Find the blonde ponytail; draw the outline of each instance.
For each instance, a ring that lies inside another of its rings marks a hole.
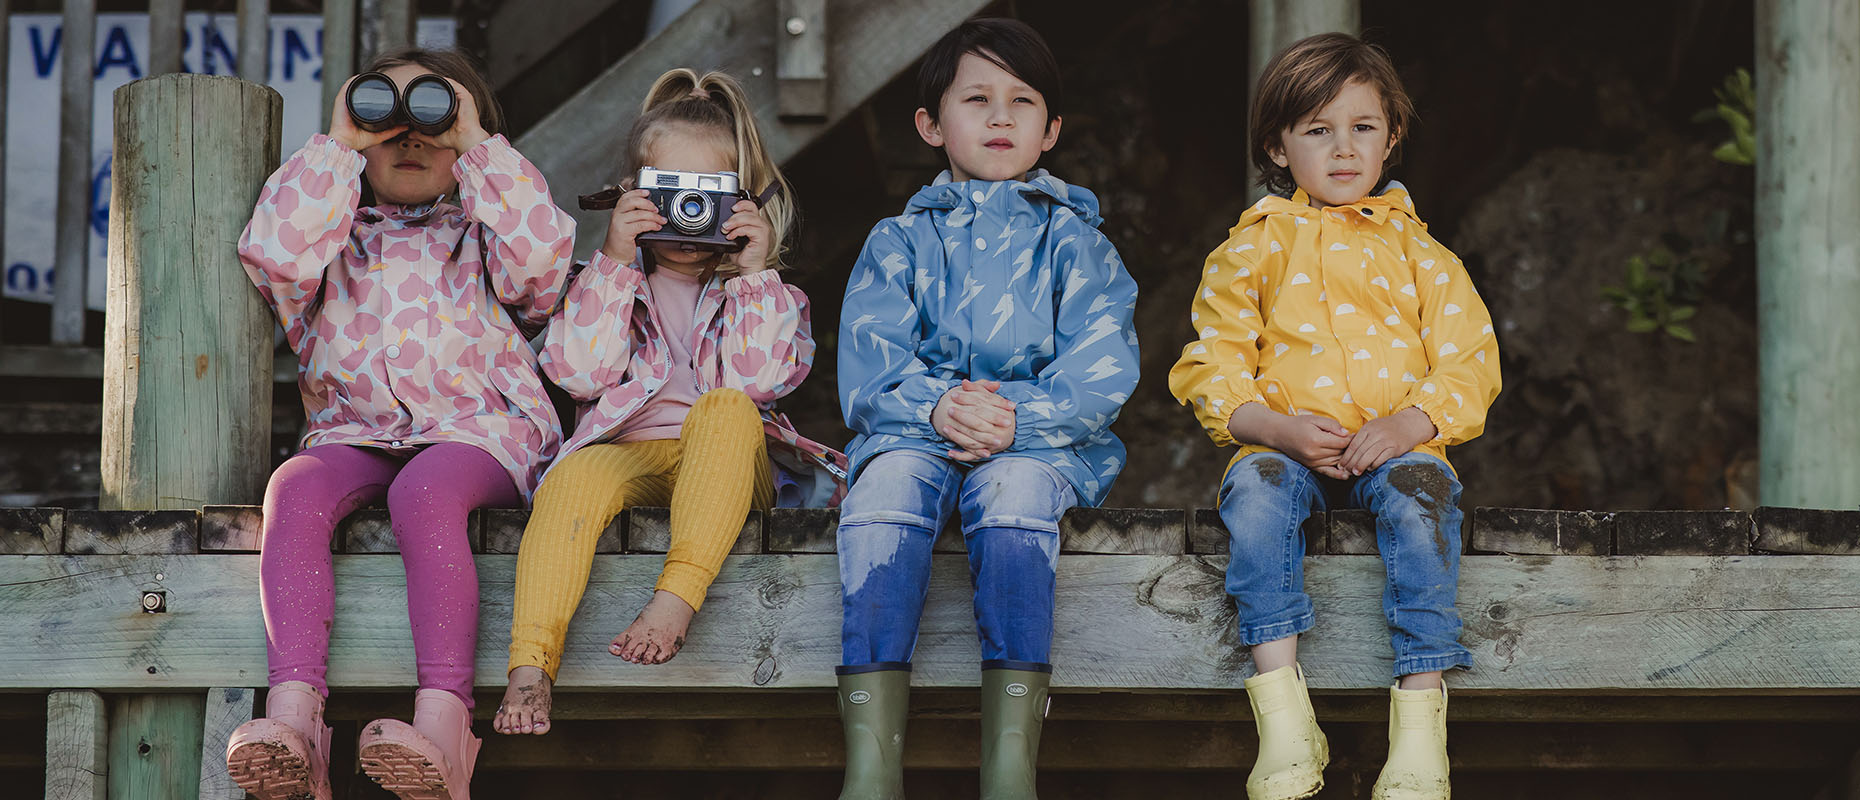
[[[756,124],[755,114],[740,83],[726,73],[714,71],[699,75],[689,68],[675,68],[662,74],[649,88],[627,142],[622,177],[631,178],[643,165],[654,140],[670,122],[715,132],[719,144],[734,154],[736,169],[743,190],[754,197],[773,184],[781,187],[761,210],[775,235],[764,266],[781,270],[796,212],[791,186],[765,147]]]

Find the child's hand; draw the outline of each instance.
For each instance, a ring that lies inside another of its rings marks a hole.
[[[1433,439],[1437,434],[1436,428],[1426,413],[1415,407],[1409,407],[1395,414],[1371,420],[1357,431],[1337,462],[1339,468],[1356,477],[1375,469],[1390,459],[1410,452],[1417,446]]]
[[[350,85],[356,79],[352,76],[343,85],[336,95],[335,103],[331,116],[331,126],[327,136],[359,153],[364,150],[387,141],[407,131],[407,126],[394,126],[378,132],[365,131],[356,127],[347,109],[346,99]]]
[[[1350,474],[1339,466],[1339,460],[1356,437],[1334,419],[1310,414],[1302,414],[1295,416],[1282,416],[1274,423],[1271,440],[1265,443],[1321,475],[1338,479],[1347,479]]]
[[[461,155],[491,137],[482,128],[474,97],[458,82],[449,78],[445,78],[457,97],[458,107],[454,123],[450,129],[436,136],[428,136],[415,131],[410,137],[427,146],[453,150]]]
[[[728,238],[747,237],[748,241],[743,249],[732,256],[732,261],[737,267],[737,274],[743,276],[753,275],[764,270],[772,238],[772,229],[767,219],[759,212],[759,208],[753,200],[743,199],[732,205],[733,215],[724,222],[720,229],[721,234]]]
[[[948,451],[949,458],[963,462],[974,462],[1005,450],[1012,445],[1015,429],[1014,404],[996,393],[1000,384],[994,381],[964,381],[961,385],[946,392],[933,411],[931,422],[936,431],[962,449]]]
[[[601,248],[602,253],[620,264],[632,264],[637,254],[638,247],[635,239],[639,234],[659,230],[667,222],[650,199],[646,189],[635,189],[625,193],[611,212],[605,239]]]

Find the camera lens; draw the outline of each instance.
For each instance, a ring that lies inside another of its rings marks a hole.
[[[397,96],[394,83],[384,75],[377,73],[366,73],[356,78],[350,85],[346,99],[346,104],[350,115],[356,126],[364,130],[379,131],[391,126],[397,102]]]
[[[714,216],[714,207],[710,196],[700,191],[687,189],[674,196],[669,217],[670,224],[681,233],[687,235],[699,235],[707,233]]]
[[[429,135],[440,134],[452,127],[457,112],[457,97],[448,82],[436,75],[423,75],[413,79],[408,85],[404,96],[408,114],[415,128]]]

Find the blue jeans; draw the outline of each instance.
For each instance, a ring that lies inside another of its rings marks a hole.
[[[1457,642],[1462,625],[1455,605],[1461,540],[1460,486],[1447,464],[1430,455],[1409,452],[1345,484],[1329,483],[1347,488],[1347,507],[1375,511],[1377,543],[1388,577],[1382,600],[1395,655],[1394,676],[1472,666],[1471,652]],[[1225,587],[1237,606],[1241,644],[1251,646],[1302,633],[1313,627],[1314,611],[1304,587],[1302,521],[1313,511],[1327,508],[1322,477],[1283,454],[1262,451],[1243,458],[1228,471],[1220,491],[1220,515],[1230,534],[1230,558]]]
[[[1066,509],[1077,503],[1076,493],[1053,467],[1032,458],[1004,457],[972,467],[922,452],[898,450],[878,455],[863,469],[842,504],[837,543],[843,598],[841,674],[909,668],[929,583],[932,546],[952,510],[960,512],[974,590],[974,604],[984,668],[1048,669],[1053,626],[1054,581],[1059,545],[1058,521]]]

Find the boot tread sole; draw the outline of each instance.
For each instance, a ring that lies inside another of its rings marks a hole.
[[[453,796],[446,784],[446,780],[438,764],[411,748],[396,742],[366,744],[361,750],[360,759],[364,772],[384,788],[403,800],[450,800]]]
[[[313,800],[308,764],[302,756],[280,744],[269,742],[252,742],[237,746],[227,756],[228,775],[236,785],[257,800]]]

